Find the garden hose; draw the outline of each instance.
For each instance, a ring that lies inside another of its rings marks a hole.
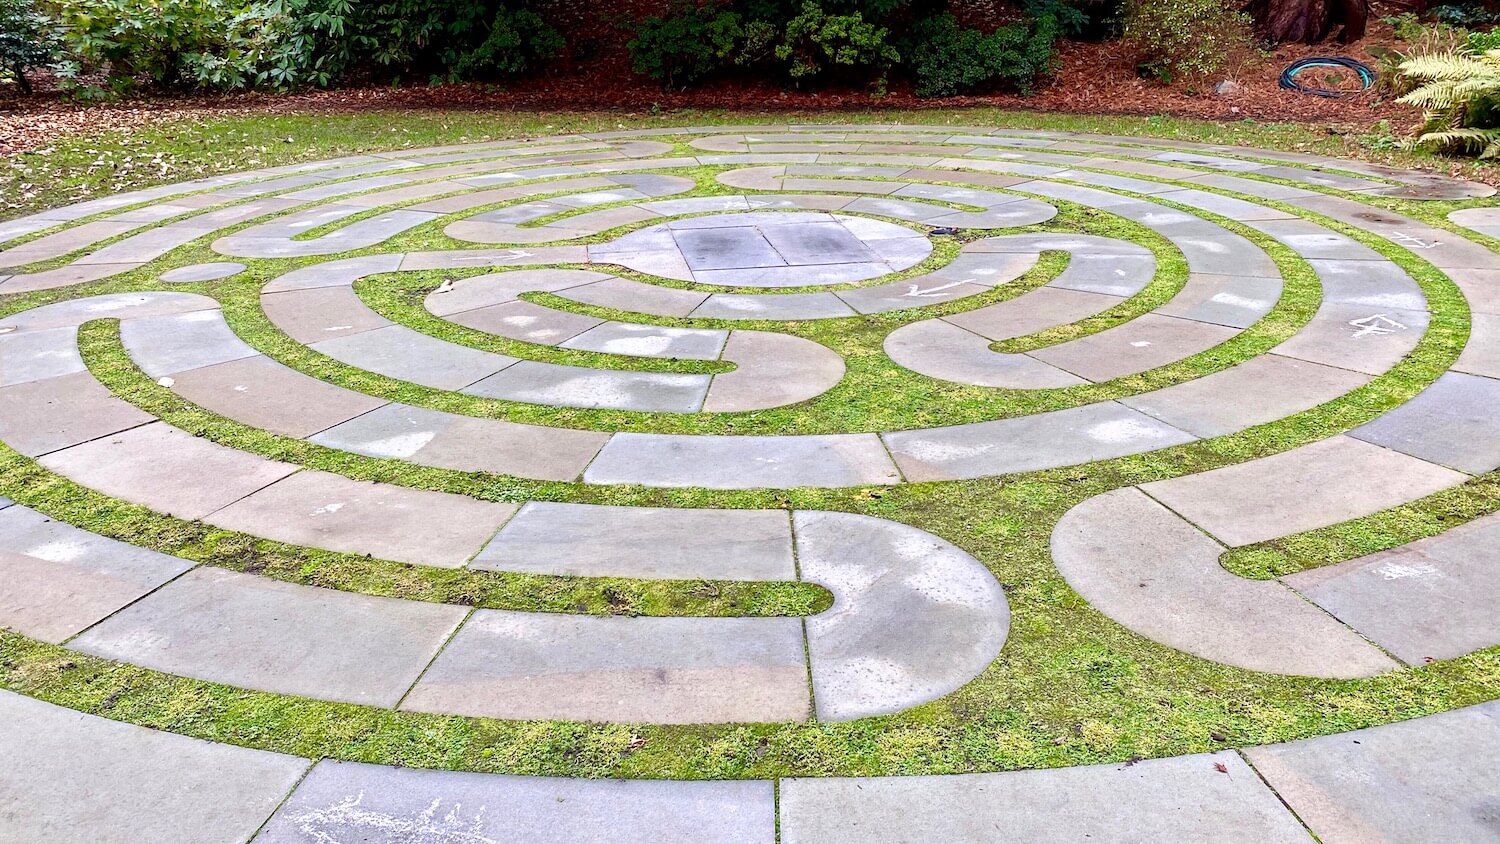
[[[1333,57],[1309,57],[1294,62],[1285,68],[1280,77],[1279,84],[1281,88],[1328,98],[1337,98],[1347,96],[1354,92],[1308,86],[1301,83],[1296,78],[1302,71],[1313,68],[1344,68],[1354,71],[1361,81],[1362,91],[1371,88],[1376,78],[1376,72],[1364,63],[1349,57],[1335,56]]]

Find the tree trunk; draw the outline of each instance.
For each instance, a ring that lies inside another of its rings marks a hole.
[[[1247,9],[1256,20],[1260,33],[1270,41],[1316,43],[1325,39],[1340,25],[1339,41],[1346,43],[1358,40],[1364,36],[1369,13],[1369,0],[1251,0]]]
[[[22,66],[16,65],[13,70],[13,74],[18,85],[21,91],[24,95],[31,95],[33,91],[32,87],[27,77]]]

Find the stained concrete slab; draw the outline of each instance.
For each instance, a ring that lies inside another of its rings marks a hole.
[[[717,293],[710,295],[690,313],[692,317],[753,320],[797,320],[853,317],[857,313],[835,294],[825,292],[786,294],[739,294]]]
[[[517,719],[552,719],[671,724],[798,721],[807,718],[809,703],[800,619],[789,618],[687,618],[588,616],[477,610],[412,689],[402,705],[405,710]]]
[[[450,568],[463,565],[517,509],[516,505],[476,500],[465,496],[354,480],[327,472],[303,471],[239,499],[204,519],[221,527],[292,544],[365,555],[401,562]]]
[[[157,421],[48,454],[38,459],[43,466],[99,492],[167,514],[190,520],[201,518],[296,471],[299,467],[222,446]]]
[[[527,502],[473,560],[472,569],[602,577],[769,581],[796,581],[790,521],[785,511],[652,508],[537,502]]]
[[[910,481],[931,481],[973,478],[1074,465],[1160,449],[1193,441],[1194,436],[1112,401],[1052,412],[956,426],[885,433],[881,436],[904,475]]]
[[[1346,436],[1337,436],[1271,456],[1210,471],[1142,485],[1144,491],[1228,545],[1241,546],[1328,526],[1397,506],[1464,482],[1467,475]]]
[[[380,766],[325,760],[318,764],[255,839],[256,844],[324,844],[331,841],[362,841],[371,844],[404,844],[413,840],[437,842],[454,834],[482,841],[575,842],[608,840],[620,844],[770,844],[775,841],[774,784],[769,781],[729,781],[611,780],[512,776]]]
[[[1322,841],[1331,844],[1370,844],[1425,841],[1480,841],[1493,838],[1500,813],[1495,804],[1493,771],[1500,765],[1500,706],[1493,702],[1406,722],[1285,744],[1245,749],[1244,753],[1268,783]]]
[[[1495,569],[1493,551],[1500,542],[1500,519],[1492,514],[1425,539],[1335,565],[1312,569],[1284,577],[1283,581],[1344,622],[1412,666],[1453,658],[1500,643],[1500,617],[1493,611],[1500,596],[1500,576]]]
[[[881,313],[929,306],[983,294],[992,288],[985,285],[945,280],[931,277],[920,277],[911,279],[838,292],[834,294],[846,304],[861,314]]]
[[[575,481],[609,438],[605,432],[523,425],[495,419],[484,419],[393,403],[328,429],[310,438],[311,442],[372,457],[466,471],[481,471],[547,480]]]
[[[120,339],[131,359],[148,375],[155,378],[197,368],[259,355],[257,351],[238,337],[227,325],[221,311],[204,310],[185,313],[121,321]]]
[[[265,315],[278,328],[298,343],[309,344],[390,326],[392,322],[365,307],[354,309],[347,307],[351,293],[347,286],[296,290],[262,296],[260,302]]]
[[[1363,306],[1325,301],[1303,329],[1271,350],[1277,354],[1378,376],[1393,367],[1418,344],[1430,321],[1429,314],[1419,311],[1377,310]]]
[[[1234,752],[1222,752],[1136,762],[1046,770],[967,775],[866,778],[793,778],[782,781],[780,793],[781,842],[788,844],[890,844],[925,841],[968,842],[995,841],[1060,842],[1089,841],[1214,841],[1226,844],[1304,844],[1310,839],[1297,820]]]
[[[170,734],[74,711],[7,691],[0,691],[0,757],[7,761],[0,769],[0,837],[29,844],[136,844],[147,841],[163,844],[239,844],[254,834],[308,769],[309,760]]]
[[[1228,341],[1239,333],[1233,328],[1154,314],[1145,314],[1123,324],[1092,335],[1030,352],[1030,356],[1094,382],[1101,382],[1131,375],[1174,363]]]
[[[940,318],[905,325],[888,334],[882,348],[892,361],[907,369],[934,378],[979,386],[1024,389],[1062,388],[1088,382],[1078,376],[1023,354],[1005,354],[991,351],[989,340]]]
[[[1384,257],[1377,252],[1352,239],[1311,221],[1296,219],[1250,222],[1251,226],[1271,236],[1289,247],[1303,257],[1309,259],[1384,261]]]
[[[1100,313],[1125,301],[1121,297],[1053,288],[1047,285],[1012,299],[966,312],[946,316],[943,320],[994,341],[1012,339],[1078,321]]]
[[[0,440],[23,455],[35,457],[130,429],[153,421],[154,417],[115,397],[88,372],[74,374],[23,383],[0,388]]]
[[[424,307],[436,316],[448,316],[462,312],[515,301],[524,292],[554,292],[586,285],[611,278],[607,274],[580,270],[541,269],[537,270],[516,270],[456,280],[448,289],[431,293],[424,298]]]
[[[803,486],[829,487],[896,484],[901,478],[876,434],[781,436],[704,436],[620,433],[613,436],[583,474],[586,484],[638,484],[657,487],[701,487],[721,489],[788,488]]]
[[[1159,315],[1172,316],[1236,328],[1248,328],[1267,314],[1281,297],[1283,285],[1279,278],[1192,274],[1183,288],[1172,300],[1154,312]]]
[[[422,333],[401,325],[389,325],[381,328],[312,343],[310,348],[349,365],[393,378],[438,389],[451,390],[469,386],[516,363],[516,358],[462,346]]]
[[[524,360],[465,388],[461,392],[482,397],[556,406],[617,409],[656,412],[693,413],[701,409],[710,381],[709,375],[619,370],[605,370]]]
[[[195,283],[223,279],[243,272],[247,268],[244,264],[233,262],[214,262],[184,266],[163,273],[158,277],[165,283]]]
[[[1211,438],[1281,419],[1311,409],[1354,390],[1370,381],[1372,376],[1271,354],[1256,357],[1236,366],[1159,390],[1119,399],[1121,403],[1199,437]]]
[[[672,317],[686,317],[708,298],[708,294],[648,284],[631,279],[608,277],[597,282],[567,289],[557,295],[575,302],[626,311]]]
[[[717,360],[723,351],[730,332],[720,329],[678,328],[618,322],[602,322],[562,343],[560,347],[611,354],[658,358],[705,360]]]
[[[835,387],[843,378],[846,368],[841,355],[813,341],[790,335],[757,331],[735,330],[729,334],[721,358],[737,365],[733,371],[714,375],[702,408],[704,412],[742,412],[789,405],[816,397]]]
[[[556,345],[605,322],[601,319],[563,311],[521,300],[515,300],[506,303],[457,312],[446,317],[449,321],[487,333],[520,341],[545,345]]]
[[[58,644],[132,602],[192,567],[189,561],[94,534],[54,520],[24,506],[12,505],[0,511],[0,624],[32,638]]]
[[[1069,585],[1094,608],[1138,635],[1202,658],[1255,671],[1333,678],[1369,677],[1399,667],[1396,663],[1355,633],[1278,582],[1244,579],[1225,570],[1219,560],[1224,547],[1188,522],[1136,488],[1124,488],[1090,498],[1067,512],[1052,531],[1052,560]]]
[[[1449,371],[1412,399],[1350,432],[1350,436],[1474,475],[1484,474],[1500,466],[1500,380]]]
[[[178,395],[208,410],[246,425],[291,437],[304,438],[387,404],[387,400],[350,390],[316,379],[261,355],[181,372],[173,377],[172,390]]]
[[[1427,309],[1427,300],[1418,284],[1399,266],[1387,260],[1376,261],[1356,260],[1312,260],[1308,262],[1318,275],[1323,287],[1323,300],[1364,306],[1376,310],[1388,309],[1393,310],[1420,311]]]
[[[467,607],[372,596],[296,584],[206,566],[188,573],[85,632],[68,645],[75,650],[126,663],[240,687],[320,699],[387,707],[394,706],[467,614]]]
[[[841,721],[901,711],[948,694],[978,675],[999,654],[1009,630],[1009,609],[1002,589],[991,573],[969,554],[930,533],[883,519],[844,513],[800,511],[793,514],[801,578],[827,587],[834,594],[833,608],[805,619],[815,707],[820,721]]]

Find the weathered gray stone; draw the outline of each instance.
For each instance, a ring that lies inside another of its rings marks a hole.
[[[693,413],[701,408],[710,383],[709,375],[596,369],[525,360],[464,388],[462,392],[477,396],[546,405],[662,412]]]
[[[1375,375],[1381,374],[1393,367],[1417,345],[1429,322],[1427,312],[1379,309],[1326,301],[1300,331],[1273,349],[1276,354]]]
[[[1300,823],[1237,755],[1227,752],[1118,764],[976,775],[867,778],[799,778],[783,780],[780,794],[781,840],[786,844],[888,844],[925,841],[961,842],[1190,841],[1212,840],[1224,844],[1290,844],[1309,840]]]
[[[609,438],[607,433],[516,424],[502,420],[478,418],[392,403],[310,437],[311,442],[373,457],[466,471],[482,471],[548,480],[575,481]]]
[[[475,500],[461,495],[359,481],[326,472],[304,471],[258,490],[204,518],[215,525],[287,543],[429,566],[456,567],[463,565],[517,509],[516,505]]]
[[[246,268],[244,264],[232,262],[218,262],[191,265],[178,268],[162,273],[159,277],[163,282],[172,283],[192,283],[216,280],[229,277],[243,272]]]
[[[323,844],[335,840],[388,844],[470,837],[474,842],[569,842],[606,841],[628,844],[767,844],[775,841],[774,784],[769,781],[726,781],[610,780],[511,776],[379,766],[326,760],[317,765],[255,840],[257,844]]]
[[[1243,579],[1226,571],[1218,561],[1224,547],[1136,488],[1127,488],[1095,496],[1066,513],[1052,533],[1051,547],[1054,563],[1067,582],[1097,610],[1139,635],[1203,658],[1258,671],[1338,678],[1370,676],[1398,667],[1395,663],[1356,634],[1278,582]]]
[[[881,437],[909,481],[929,481],[973,478],[1073,465],[1155,450],[1192,441],[1194,436],[1111,401],[1064,410],[957,426],[883,433]]]
[[[246,425],[291,437],[307,437],[386,404],[386,400],[339,387],[304,374],[261,355],[181,372],[173,377],[172,390],[184,398],[215,413]]]
[[[23,383],[0,388],[0,440],[23,455],[35,457],[129,429],[153,421],[154,417],[117,398],[86,371],[74,374]]]
[[[1500,378],[1500,315],[1481,313],[1472,313],[1469,340],[1459,358],[1452,367],[1452,371],[1463,372],[1493,378]],[[1,366],[4,359],[0,359]]]
[[[692,291],[647,284],[631,279],[608,277],[600,281],[559,292],[560,297],[588,305],[660,316],[685,317],[694,312],[709,296],[701,292]]]
[[[1323,286],[1323,297],[1325,301],[1359,305],[1376,310],[1422,311],[1427,309],[1426,297],[1413,279],[1397,265],[1390,261],[1340,260],[1313,260],[1308,262],[1317,273]]]
[[[927,376],[955,382],[982,386],[1021,389],[1061,388],[1086,383],[1083,378],[1023,354],[1003,354],[989,350],[990,340],[942,319],[932,319],[909,324],[890,332],[883,345],[886,354],[898,365]]]
[[[572,288],[611,278],[607,274],[577,270],[543,269],[539,270],[517,270],[457,280],[449,289],[429,294],[424,300],[424,307],[434,315],[445,316],[515,301],[520,294],[533,291],[552,292]]]
[[[121,323],[120,340],[133,361],[147,374],[154,378],[258,355],[257,351],[242,340],[228,327],[220,311],[204,310],[187,313],[126,320]]]
[[[1342,563],[1288,575],[1283,580],[1345,623],[1411,665],[1421,665],[1433,660],[1454,658],[1500,642],[1500,617],[1493,611],[1500,591],[1492,554],[1500,537],[1500,519],[1490,515],[1423,540]]]
[[[845,373],[844,359],[835,352],[810,340],[785,334],[737,330],[729,334],[721,359],[737,364],[734,371],[714,375],[702,408],[703,412],[740,412],[788,405],[818,396],[837,385]]]
[[[113,221],[95,221],[71,227],[40,237],[19,245],[0,251],[0,267],[19,267],[60,257],[140,227],[136,223]]]
[[[827,487],[895,484],[900,480],[896,469],[876,434],[781,436],[697,436],[619,433],[614,435],[584,473],[584,481],[593,484],[636,484],[659,487],[701,487],[723,489]]]
[[[864,314],[880,313],[929,306],[985,293],[990,287],[985,285],[946,280],[927,276],[840,292],[834,294],[857,312]]]
[[[1267,314],[1275,305],[1282,293],[1282,281],[1278,278],[1192,274],[1183,289],[1169,302],[1155,311],[1157,315],[1170,316],[1239,328],[1247,328]]]
[[[294,340],[306,345],[388,326],[394,324],[357,301],[348,287],[329,287],[297,290],[261,296],[261,307],[270,321]]]
[[[1500,763],[1500,705],[1487,704],[1386,726],[1244,751],[1259,773],[1317,836],[1328,844],[1364,844],[1427,841],[1481,841],[1494,837],[1497,819],[1492,773]]]
[[[459,389],[476,383],[516,363],[518,359],[456,344],[418,332],[405,326],[392,324],[381,328],[312,343],[309,348],[347,364],[393,378],[444,390]]]
[[[1006,301],[974,310],[944,317],[943,320],[994,341],[1012,339],[1074,322],[1102,312],[1124,301],[1121,297],[1053,288],[1047,285]]]
[[[1303,257],[1309,259],[1385,261],[1382,255],[1352,239],[1310,221],[1297,219],[1250,222],[1251,226],[1270,235],[1286,245]]]
[[[1347,393],[1369,382],[1371,376],[1271,354],[1258,356],[1234,367],[1159,390],[1120,399],[1122,403],[1199,437],[1211,438],[1281,419],[1313,408]]]
[[[709,360],[717,360],[724,351],[730,332],[720,329],[677,328],[616,322],[603,322],[561,343],[563,348],[622,355],[658,358]]]
[[[402,709],[490,717],[667,723],[772,722],[806,719],[809,705],[800,619],[788,618],[674,618],[586,616],[477,610],[423,675],[402,704]]]
[[[358,594],[284,582],[210,567],[196,569],[105,620],[70,643],[75,650],[157,670],[248,688],[314,698],[389,707],[395,705],[466,615],[467,608]]]
[[[1135,374],[1172,363],[1230,340],[1238,333],[1235,329],[1189,320],[1146,313],[1135,319],[1104,331],[1054,346],[1043,348],[1029,353],[1032,357],[1095,382],[1100,382]]]
[[[94,534],[51,519],[37,511],[13,504],[0,512],[0,623],[29,637],[53,643],[62,642],[192,567],[191,562]]]
[[[758,320],[797,320],[853,317],[857,313],[832,292],[787,294],[738,294],[716,293],[709,296],[690,313],[695,317],[725,319]]]
[[[1486,473],[1500,466],[1500,396],[1500,381],[1449,371],[1411,400],[1350,432],[1350,436],[1474,475]]]
[[[0,285],[0,293],[7,294],[43,290],[100,280],[122,274],[142,267],[142,263],[87,264],[77,262],[57,268],[33,273],[10,276]]]
[[[1143,491],[1230,546],[1240,546],[1306,531],[1365,516],[1462,483],[1467,475],[1346,436],[1338,436],[1267,457],[1206,472],[1142,485]]]
[[[797,579],[789,517],[785,511],[642,508],[543,502],[529,502],[485,547],[470,566],[477,569],[604,577],[770,581]]]
[[[819,721],[840,721],[900,711],[950,693],[979,674],[999,653],[1009,629],[1009,609],[999,582],[978,561],[960,549],[922,530],[871,517],[844,513],[801,511],[794,514],[799,567],[803,579],[826,586],[834,595],[834,607],[805,620],[813,688]]]
[[[521,300],[515,300],[506,303],[453,313],[446,318],[452,322],[487,333],[522,341],[546,345],[557,345],[605,321],[598,318],[567,312]]]
[[[73,711],[0,689],[0,757],[7,761],[0,769],[0,837],[30,844],[71,844],[85,840],[97,844],[239,844],[255,833],[307,770],[309,760],[174,735]]]
[[[184,519],[199,519],[296,471],[298,467],[215,444],[157,421],[43,456],[37,461],[47,468],[102,493]]]

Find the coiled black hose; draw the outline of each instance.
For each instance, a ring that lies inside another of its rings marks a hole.
[[[1335,56],[1333,57],[1310,57],[1296,61],[1283,70],[1279,82],[1281,88],[1328,98],[1337,98],[1351,95],[1356,92],[1335,90],[1305,85],[1299,82],[1296,77],[1304,70],[1323,67],[1345,68],[1354,71],[1360,79],[1363,89],[1369,89],[1375,82],[1376,72],[1365,64],[1349,57]]]

